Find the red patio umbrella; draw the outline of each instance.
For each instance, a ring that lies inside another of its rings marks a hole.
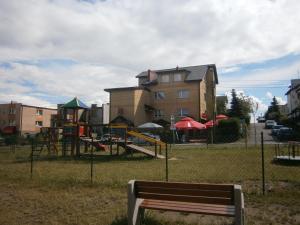
[[[228,119],[229,117],[225,115],[221,114],[217,115],[216,118],[217,120]]]
[[[201,129],[206,129],[206,126],[203,124],[196,121],[189,117],[185,117],[175,124],[176,129],[180,130],[184,130]]]
[[[213,120],[211,120],[207,122],[206,121],[205,126],[208,128],[210,128],[216,125],[218,125],[218,121],[216,119],[215,124]]]

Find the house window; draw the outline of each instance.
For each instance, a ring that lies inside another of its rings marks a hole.
[[[165,93],[163,91],[159,91],[154,93],[156,101],[157,100],[161,100],[165,99]]]
[[[43,110],[39,109],[37,109],[36,115],[43,115]]]
[[[16,124],[15,120],[9,120],[9,126],[15,126]]]
[[[174,73],[174,81],[177,82],[182,81],[182,75],[180,73],[176,73],[175,75]]]
[[[10,108],[9,110],[9,114],[16,114],[16,109],[14,108]]]
[[[182,116],[188,116],[189,115],[189,111],[185,108],[181,108],[178,110],[178,114],[177,112],[178,116],[184,117]]]
[[[36,121],[36,126],[41,127],[43,126],[43,122],[41,121]]]
[[[166,83],[170,82],[169,81],[169,75],[167,74],[165,75],[161,75],[161,82]]]
[[[179,90],[178,93],[178,98],[188,98],[189,96],[189,91],[187,90]]]
[[[158,109],[156,109],[154,113],[154,117],[158,118],[156,117],[162,117],[164,114],[162,110]]]

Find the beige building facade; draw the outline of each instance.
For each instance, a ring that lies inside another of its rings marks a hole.
[[[56,109],[26,105],[20,103],[13,102],[5,104],[0,104],[0,128],[1,132],[6,133],[4,132],[10,133],[10,131],[18,132],[22,134],[27,133],[38,133],[42,127],[50,127],[51,123],[51,116],[57,113]]]
[[[181,119],[182,117],[189,116],[199,121],[205,114],[208,118],[212,118],[215,111],[216,85],[218,82],[217,70],[215,65],[203,65],[199,66],[185,67],[162,70],[150,71],[150,70],[143,72],[136,76],[139,85],[136,87],[130,87],[105,89],[110,95],[110,118],[113,119],[118,116],[122,116],[131,121],[137,126],[143,123],[162,120],[170,123],[171,116],[174,116],[176,121]]]

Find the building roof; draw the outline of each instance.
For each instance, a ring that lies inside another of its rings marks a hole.
[[[290,86],[290,89],[287,91],[285,95],[288,95],[291,91],[296,90],[297,93],[300,87],[300,84],[296,84],[298,85]]]
[[[7,103],[0,103],[0,105],[8,105],[6,106],[13,105],[18,105],[22,107],[27,107],[40,109],[51,110],[57,110],[56,108],[52,108],[40,106],[36,106],[24,104],[12,101],[13,102]]]
[[[191,66],[185,67],[178,67],[169,69],[155,70],[154,71],[154,72],[159,73],[171,72],[180,71],[185,71],[187,72],[187,76],[185,80],[186,81],[193,81],[202,80],[205,76],[207,72],[208,69],[212,68],[214,71],[216,83],[218,83],[218,79],[217,72],[215,64],[210,64],[206,65]],[[148,75],[148,71],[144,71],[142,72],[136,76],[136,78],[145,77],[149,76]]]
[[[104,91],[108,92],[117,91],[121,91],[136,90],[145,90],[149,91],[149,89],[145,87],[141,86],[135,86],[131,87],[127,87],[113,88],[104,89]]]
[[[71,101],[67,103],[62,106],[63,108],[72,109],[88,109],[89,107],[87,106],[81,101],[76,97],[75,98],[71,100]]]
[[[27,107],[41,109],[49,110],[53,110],[57,111],[58,110],[54,108],[42,107],[38,106],[34,106],[22,104],[21,103],[22,107]]]

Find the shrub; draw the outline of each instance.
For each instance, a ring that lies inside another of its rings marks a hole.
[[[215,141],[218,142],[233,142],[239,139],[240,137],[240,128],[241,130],[240,120],[237,118],[231,118],[227,120],[221,120],[216,128],[215,133]]]
[[[6,145],[13,145],[18,143],[18,136],[16,135],[9,135],[5,137],[5,141],[4,141]]]

